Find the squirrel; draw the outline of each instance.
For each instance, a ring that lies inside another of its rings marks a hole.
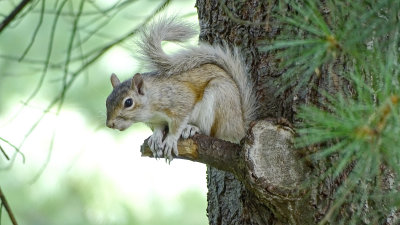
[[[143,60],[152,72],[144,73],[136,73],[131,79],[121,82],[115,74],[111,74],[111,82],[113,89],[106,101],[107,113],[107,126],[122,131],[135,122],[144,122],[154,131],[147,142],[155,158],[163,156],[171,162],[173,155],[178,156],[177,143],[180,137],[189,138],[199,133],[237,143],[244,137],[251,121],[255,120],[256,112],[256,98],[253,85],[237,48],[229,48],[226,44],[220,45],[212,45],[205,43],[201,43],[197,46],[188,46],[173,54],[165,53],[161,45],[161,41],[183,42],[197,33],[191,25],[172,17],[159,19],[143,30],[138,43]]]

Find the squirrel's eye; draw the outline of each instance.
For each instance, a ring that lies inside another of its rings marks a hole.
[[[128,99],[126,99],[124,103],[124,107],[126,108],[132,106],[133,102],[134,101],[130,98]]]

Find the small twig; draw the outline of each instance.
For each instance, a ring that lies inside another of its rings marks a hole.
[[[134,2],[138,0],[126,0],[121,3],[122,0],[118,0],[115,4],[106,9],[102,10],[97,10],[99,9],[93,10],[88,11],[90,10],[85,11],[82,15],[82,17],[91,17],[95,16],[100,15],[103,17],[107,17],[107,13],[108,13],[111,11],[121,8]],[[65,16],[71,17],[75,17],[77,15],[73,12],[61,12],[60,15]],[[53,10],[45,10],[45,14],[50,14],[48,15],[54,14],[58,13],[57,12]],[[94,3],[93,1],[89,1],[87,2],[93,5]],[[37,11],[33,11],[33,13],[39,13],[38,9]],[[138,16],[137,18],[142,18]],[[87,25],[90,24],[89,21]],[[97,21],[96,20],[92,20],[95,21]],[[99,18],[96,19],[98,20]]]
[[[20,147],[19,149],[18,147],[14,145],[10,142],[5,139],[0,137],[0,140],[4,142],[10,146],[15,149],[16,153],[20,154],[22,157],[23,163],[25,163],[25,155],[20,151]]]
[[[32,184],[36,182],[40,177],[43,173],[47,167],[50,161],[54,148],[54,142],[56,134],[56,128],[54,128],[54,129],[50,143],[47,156],[45,161],[44,163],[41,167],[38,172],[29,183]]]
[[[32,59],[25,59],[24,57],[24,62],[28,64],[40,65],[44,64],[45,61],[44,60],[36,59],[30,58]],[[7,60],[14,61],[19,61],[21,57],[9,55],[4,54],[0,54],[0,58]],[[53,63],[49,65],[51,66],[49,67],[54,68],[60,68],[61,66],[57,64]],[[32,75],[31,73],[30,75]]]
[[[96,10],[97,11],[96,14],[99,14],[103,16],[103,17],[107,17],[108,16],[107,13],[117,8],[121,8],[121,4],[122,6],[127,5],[128,5],[133,2],[131,1],[126,1],[118,0],[118,1],[113,4],[113,5],[108,8],[104,10],[100,7],[94,2],[93,1],[89,1],[89,5],[90,3]],[[121,3],[122,1],[122,5]]]
[[[8,161],[9,159],[9,157],[4,150],[0,144],[0,149],[3,154]]]
[[[11,22],[23,9],[31,0],[22,0],[20,4],[14,8],[14,10],[4,19],[0,25],[0,34]]]
[[[6,210],[13,225],[18,225],[18,223],[17,223],[13,213],[3,193],[1,189],[1,186],[0,189],[0,195],[1,203],[4,207]]]
[[[3,208],[3,204],[1,201],[0,206],[0,223],[2,220],[2,216]]]
[[[35,41],[36,37],[41,26],[43,21],[45,6],[45,0],[42,0],[41,10],[40,15],[39,21],[35,29],[29,44],[28,45],[22,54],[19,59],[19,61],[22,61],[25,57],[33,45]]]
[[[20,14],[19,13],[17,17],[13,19],[13,24],[12,24],[14,27],[21,23],[23,19],[27,15],[31,13],[35,8],[38,3],[42,1],[40,0],[35,0],[37,1],[32,1],[32,2],[29,7],[26,7]]]
[[[59,102],[58,111],[57,109],[57,113],[58,115],[64,102],[65,97],[67,80],[69,71],[69,67],[72,51],[73,45],[77,31],[77,28],[81,14],[82,14],[83,8],[85,1],[81,0],[78,11],[73,23],[73,26],[70,38],[68,45],[65,63],[64,66],[63,82],[63,87],[61,93],[61,98]],[[71,2],[71,11],[73,11],[72,4]]]
[[[94,36],[95,34],[98,35],[100,29],[104,27],[109,23],[112,21],[113,17],[115,17],[120,11],[117,10],[113,12],[112,13],[111,15],[107,15],[107,17],[106,17],[103,15],[99,16],[101,17],[96,17],[92,20],[91,20],[86,24],[81,25],[79,28],[80,30],[85,31],[89,24],[92,25],[98,22],[102,22],[94,28],[89,31],[87,36],[82,40],[82,44],[83,43],[87,42],[90,38]],[[80,47],[79,46],[79,45],[74,46],[74,48]],[[104,19],[103,20],[103,21],[100,20]],[[118,4],[117,2],[116,4]]]

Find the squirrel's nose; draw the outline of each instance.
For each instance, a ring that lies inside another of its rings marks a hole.
[[[115,123],[110,121],[107,121],[106,125],[108,126],[106,127],[113,128],[115,127]]]

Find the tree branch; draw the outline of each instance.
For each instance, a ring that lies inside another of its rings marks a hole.
[[[0,144],[0,150],[4,156],[7,160],[10,160],[9,156],[7,154],[4,150]]]
[[[200,134],[196,134],[193,138],[189,139],[183,139],[178,142],[178,148],[179,156],[176,158],[189,160],[206,164],[212,166],[221,170],[228,171],[233,173],[237,170],[236,165],[238,164],[240,151],[241,151],[241,146],[230,142],[215,138]],[[142,156],[154,157],[147,143],[148,139],[146,139],[144,143],[141,147]]]
[[[11,13],[4,19],[0,25],[0,34],[9,24],[23,9],[31,0],[22,0],[19,5],[17,5]]]
[[[1,203],[5,208],[13,225],[18,225],[18,223],[17,223],[13,213],[1,189],[1,186],[0,189],[0,197]]]

